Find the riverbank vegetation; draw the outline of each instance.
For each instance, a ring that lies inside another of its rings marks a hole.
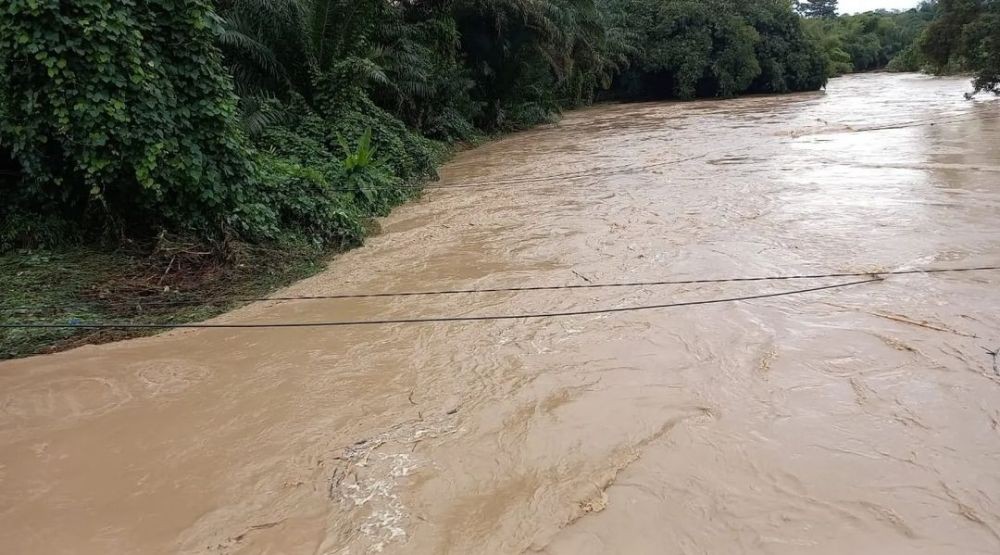
[[[99,241],[143,240],[170,232],[218,243],[228,240],[275,242],[299,238],[340,248],[356,245],[363,236],[363,221],[408,198],[412,186],[430,178],[447,145],[549,121],[562,109],[591,103],[600,95],[668,98],[725,97],[742,93],[816,90],[826,83],[819,52],[804,36],[799,19],[785,2],[770,0],[457,0],[433,2],[326,0],[147,0],[140,2],[12,0],[0,21],[3,113],[0,129],[7,163],[0,245],[4,250]]]
[[[995,93],[1000,72],[1000,3],[995,0],[925,0],[912,9],[901,11],[877,10],[859,14],[837,15],[837,0],[800,0],[799,12],[806,17],[804,25],[808,36],[819,45],[827,61],[827,74],[833,76],[847,73],[880,70],[913,72],[918,71],[940,74],[971,73],[976,75],[975,92],[989,91]]]
[[[871,69],[893,60],[923,29],[928,12],[904,15],[805,20],[785,0],[377,0],[9,0],[0,13],[0,281],[6,292],[0,321],[139,316],[104,310],[111,298],[142,310],[143,303],[199,296],[198,290],[243,289],[245,284],[279,283],[302,272],[275,272],[274,252],[297,253],[315,269],[320,255],[360,245],[373,220],[418,193],[453,146],[552,121],[563,110],[605,99],[682,99],[817,90],[849,60],[851,70]],[[989,63],[988,57],[969,50],[976,40],[991,40],[989,23],[977,27],[965,12],[947,25],[980,29],[927,59],[935,63]],[[65,264],[78,264],[84,251],[119,270],[86,273],[94,279],[65,280]],[[24,312],[23,305],[64,304],[72,298],[87,311]],[[32,334],[20,331],[0,337],[3,345],[32,343]],[[143,287],[104,287],[124,278]],[[0,353],[26,354],[35,348],[0,349]],[[163,313],[157,317],[185,319],[194,315]]]
[[[991,92],[1000,95],[1000,0],[939,0],[937,16],[919,39],[919,49],[931,70],[940,73],[967,71],[973,73],[975,92]]]
[[[916,8],[900,12],[882,10],[842,16],[808,18],[805,23],[807,31],[820,45],[829,62],[828,73],[832,75],[886,69],[894,71],[919,71],[924,63],[917,41],[927,26],[934,18],[938,6],[931,2],[923,2]]]

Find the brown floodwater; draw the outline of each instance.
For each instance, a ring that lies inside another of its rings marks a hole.
[[[29,554],[668,553],[797,553],[963,554],[1000,552],[1000,376],[988,351],[1000,347],[1000,272],[894,276],[884,282],[747,302],[552,319],[333,328],[183,331],[0,364],[0,554]],[[967,81],[911,75],[862,75],[833,80],[825,93],[706,102],[609,105],[573,112],[560,122],[461,153],[443,169],[440,185],[384,220],[384,233],[333,263],[328,271],[281,291],[286,295],[548,285],[1000,264],[1000,101],[963,99]],[[252,323],[497,314],[623,307],[767,293],[846,281],[823,279],[805,282],[731,283],[444,296],[255,303],[216,322]]]

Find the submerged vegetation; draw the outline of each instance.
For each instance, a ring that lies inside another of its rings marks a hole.
[[[164,252],[164,245],[189,244],[187,268],[223,268],[248,247],[328,253],[360,244],[372,220],[413,195],[454,145],[551,121],[560,111],[600,100],[723,98],[745,93],[780,93],[821,89],[832,74],[885,67],[977,70],[980,90],[996,90],[1000,44],[995,0],[941,0],[907,12],[835,17],[836,0],[808,0],[798,14],[791,0],[395,0],[8,0],[0,12],[0,251],[13,259],[45,252],[128,252],[128,260]],[[219,272],[197,271],[205,280],[178,279],[171,296],[218,278]],[[179,272],[174,265],[141,265],[151,277]],[[20,264],[3,264],[4,285],[21,290],[9,273]]]

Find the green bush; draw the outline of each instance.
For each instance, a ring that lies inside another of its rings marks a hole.
[[[320,102],[323,118],[324,132],[321,139],[332,149],[339,149],[340,137],[357,138],[368,131],[372,133],[374,146],[378,150],[389,169],[403,181],[413,181],[436,177],[437,149],[433,142],[408,129],[402,121],[378,106],[364,92],[353,90],[323,98]]]
[[[359,245],[364,236],[363,221],[368,215],[360,212],[351,195],[337,188],[333,183],[342,173],[335,165],[310,166],[264,153],[258,160],[260,185],[257,189],[257,201],[241,207],[240,221],[253,222],[252,226],[244,230],[244,234],[253,239],[292,240],[303,237],[320,246],[350,247]]]
[[[359,244],[363,237],[364,221],[373,216],[386,214],[390,208],[406,200],[413,188],[396,175],[377,146],[371,129],[338,137],[336,142],[329,141],[328,124],[316,115],[305,115],[280,125],[270,126],[260,137],[259,168],[258,181],[262,189],[262,202],[254,206],[254,227],[243,231],[249,235],[263,229],[263,239],[287,239],[302,237],[317,244],[345,248]]]
[[[925,62],[916,44],[911,44],[892,59],[887,66],[886,69],[893,72],[916,72],[921,70],[925,64]]]
[[[8,99],[7,113],[0,123],[0,132],[23,171],[23,180],[4,192],[3,214],[8,226],[12,213],[53,213],[82,230],[107,229],[124,232],[145,232],[162,225],[208,234],[216,233],[247,199],[248,168],[245,142],[236,124],[236,101],[215,44],[215,21],[210,3],[204,0],[146,0],[139,2],[120,0],[8,0],[0,16],[0,75],[4,75],[0,95]]]

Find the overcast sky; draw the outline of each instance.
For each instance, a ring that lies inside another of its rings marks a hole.
[[[839,0],[840,13],[853,13],[873,10],[878,9],[908,9],[916,6],[920,0]]]

